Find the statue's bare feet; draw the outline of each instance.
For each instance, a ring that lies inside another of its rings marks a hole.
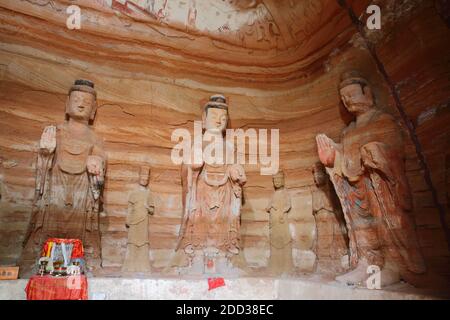
[[[371,274],[368,269],[369,265],[365,260],[361,260],[358,265],[357,268],[347,273],[340,276],[336,277],[336,281],[350,285],[359,285],[364,287],[368,285],[366,282]],[[387,266],[380,271],[380,288],[384,288],[388,286],[400,282],[400,275],[398,271],[394,268]]]
[[[354,269],[342,275],[336,277],[335,280],[341,283],[349,285],[354,285],[365,284],[366,279],[371,275],[367,273],[368,264],[365,259],[361,259],[358,264],[358,266]]]
[[[229,253],[230,253],[234,255],[240,254],[239,253],[239,248],[233,245],[228,248]]]

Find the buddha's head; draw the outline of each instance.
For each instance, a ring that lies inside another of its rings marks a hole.
[[[222,95],[218,94],[210,97],[210,100],[205,104],[203,113],[202,117],[203,129],[212,133],[220,133],[225,131],[227,127],[228,119],[228,107],[226,102],[226,98]]]
[[[146,187],[149,183],[150,173],[150,167],[148,166],[142,166],[140,167],[139,178],[139,185]]]
[[[274,188],[277,189],[283,188],[285,185],[285,177],[284,172],[280,170],[272,177],[273,181]]]
[[[94,83],[90,81],[86,80],[76,80],[74,84],[70,89],[66,103],[66,117],[74,119],[79,121],[88,122],[94,119],[97,107],[96,96],[96,92],[94,89]]]
[[[324,165],[320,162],[316,162],[312,167],[312,173],[314,180],[315,183],[317,187],[324,186],[327,181],[327,176]]]
[[[364,113],[374,107],[374,98],[369,82],[356,71],[353,70],[345,72],[341,76],[341,80],[339,86],[339,91],[341,99],[344,105],[349,112],[355,115],[358,115]]]

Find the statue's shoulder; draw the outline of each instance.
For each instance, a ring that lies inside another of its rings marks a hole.
[[[232,151],[230,150],[234,151],[235,149],[234,141],[231,141],[227,139],[225,141],[225,145],[227,152],[228,150]]]
[[[133,203],[133,204],[138,202],[146,200],[149,195],[149,189],[143,190],[137,189],[132,191],[131,191],[128,197],[128,202]]]
[[[64,123],[60,123],[55,125],[47,126],[50,127],[56,127],[56,131],[59,132],[61,132],[67,129],[68,125],[68,123],[66,122],[62,122]]]
[[[90,135],[95,139],[101,139],[101,136],[95,132],[92,126],[88,126],[89,128]]]
[[[290,199],[290,197],[289,193],[286,188],[281,188],[283,189],[275,190],[274,195],[274,196],[278,197],[283,200]]]
[[[373,122],[375,122],[387,130],[390,129],[398,130],[400,127],[400,125],[397,118],[391,114],[387,112],[381,110],[377,110],[377,112],[374,117],[372,121]]]
[[[89,125],[88,128],[87,132],[89,139],[90,142],[94,145],[100,145],[102,146],[104,141],[102,137],[95,132],[92,126]]]
[[[377,109],[375,112],[373,117],[371,118],[374,120],[385,121],[389,121],[396,122],[396,118],[391,114],[385,111]]]
[[[130,192],[128,196],[128,202],[133,204],[137,202],[138,198],[137,190],[134,190]]]

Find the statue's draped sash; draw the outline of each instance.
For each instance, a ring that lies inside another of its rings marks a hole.
[[[195,171],[190,168],[185,168],[187,177],[190,185],[183,194],[185,198],[184,203],[184,215],[180,233],[180,239],[179,248],[183,248],[191,244],[194,249],[203,249],[211,247],[226,251],[230,248],[239,248],[241,195],[242,191],[240,186],[236,183],[232,181],[229,175],[229,166],[224,164],[221,179],[212,179],[213,174],[209,173],[205,165],[200,170]]]

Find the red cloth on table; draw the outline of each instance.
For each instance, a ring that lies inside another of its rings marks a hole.
[[[69,244],[69,243],[73,244],[72,254],[71,255],[71,259],[80,258],[84,258],[84,251],[82,243],[83,242],[79,239],[73,239],[53,238],[49,238],[44,244],[42,250],[41,256],[46,256],[48,251],[49,243],[52,242],[59,244],[62,243]]]
[[[221,277],[219,278],[208,278],[208,283],[209,287],[208,290],[212,290],[219,287],[224,286],[225,286],[225,282],[223,277],[222,279]]]
[[[88,288],[87,279],[85,275],[71,276],[66,276],[56,277],[48,275],[44,276],[37,275],[30,278],[25,289],[27,298],[27,300],[88,300]]]

